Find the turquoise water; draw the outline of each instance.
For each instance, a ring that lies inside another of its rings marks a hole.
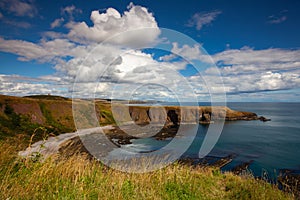
[[[267,122],[255,121],[238,121],[226,122],[218,142],[208,156],[221,156],[234,155],[234,161],[222,168],[222,170],[229,170],[242,163],[252,161],[249,170],[256,176],[262,176],[265,171],[268,177],[274,177],[280,169],[300,169],[300,103],[227,103],[230,109],[254,112],[272,120]],[[141,148],[145,151],[150,150],[157,150],[169,143],[169,140],[163,141],[158,141],[152,138],[144,138],[146,139],[134,140],[132,146]],[[184,155],[190,157],[197,157],[199,150],[208,127],[207,125],[200,125],[195,139],[190,148],[186,151]]]

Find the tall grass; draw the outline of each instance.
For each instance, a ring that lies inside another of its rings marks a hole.
[[[250,176],[241,177],[228,173],[222,174],[218,169],[210,168],[191,167],[187,165],[176,163],[157,171],[143,174],[135,174],[125,173],[111,169],[98,162],[86,159],[82,156],[74,156],[70,158],[57,161],[58,160],[49,159],[42,163],[33,161],[29,159],[19,159],[16,154],[18,149],[15,145],[16,141],[1,141],[0,146],[0,199],[110,199],[114,200],[123,199],[229,199],[292,199],[291,195],[280,191],[274,186],[262,181],[256,180]]]

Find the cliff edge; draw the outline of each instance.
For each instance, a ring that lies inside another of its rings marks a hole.
[[[42,95],[30,97],[16,97],[0,95],[0,137],[7,135],[22,134],[32,135],[35,130],[40,127],[44,127],[48,132],[56,135],[62,133],[76,131],[73,117],[72,106],[72,100],[67,98],[60,98],[56,96]],[[221,119],[228,121],[239,120],[262,120],[266,118],[257,117],[256,113],[231,110],[230,108],[218,106],[214,107],[206,106],[193,107],[185,106],[168,106],[160,107],[140,105],[115,105],[112,107],[110,101],[97,99],[93,101],[95,108],[97,119],[100,125],[116,124],[116,121],[126,123],[130,121],[140,125],[152,123],[164,123],[164,127],[169,128],[173,126],[177,126],[181,123],[195,123],[208,124]],[[87,124],[90,118],[89,114],[83,115],[79,119],[80,123]],[[86,99],[78,102],[83,105],[90,101]]]

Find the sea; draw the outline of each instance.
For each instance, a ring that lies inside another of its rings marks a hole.
[[[263,177],[272,180],[276,178],[282,169],[300,170],[300,103],[264,102],[260,103],[256,102],[247,103],[228,102],[227,106],[234,110],[254,112],[259,116],[264,116],[272,121],[263,122],[258,120],[250,121],[233,121],[225,122],[222,132],[216,144],[207,156],[214,157],[224,157],[232,155],[234,160],[220,169],[223,171],[229,171],[241,164],[249,162],[248,170],[254,177]],[[138,151],[142,151],[157,150],[167,145],[172,138],[165,140],[157,140],[154,138],[145,138],[141,139],[132,140],[132,144],[126,147]],[[197,157],[200,148],[207,131],[209,125],[199,125],[197,134],[192,143],[183,156],[193,158]]]

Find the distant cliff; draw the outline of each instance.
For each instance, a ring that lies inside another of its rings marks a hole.
[[[227,121],[242,120],[257,120],[258,118],[256,114],[251,112],[235,111],[227,107],[217,106],[213,108],[209,106],[189,107],[169,106],[165,106],[163,110],[161,107],[137,106],[130,106],[129,108],[130,118],[138,124],[143,124],[152,122],[157,123],[165,121],[167,125],[177,125],[180,123],[209,123],[218,120],[223,119]]]
[[[39,127],[44,127],[50,132],[56,134],[73,131],[75,130],[72,109],[72,100],[70,99],[48,95],[44,95],[28,97],[15,97],[0,95],[0,135],[20,133],[28,134],[32,134],[35,129]],[[137,124],[158,123],[165,122],[165,126],[179,125],[181,123],[208,123],[223,118],[228,121],[237,120],[255,120],[259,119],[255,113],[239,111],[234,111],[227,107],[214,107],[213,111],[212,108],[207,106],[193,107],[165,106],[164,108],[160,107],[138,106],[122,106],[114,105],[112,114],[111,102],[106,100],[95,100],[95,109],[97,118],[101,125],[115,124],[115,119],[119,119],[123,122],[133,121]],[[82,123],[88,123],[89,116],[82,115]],[[83,104],[88,101],[82,101]]]

